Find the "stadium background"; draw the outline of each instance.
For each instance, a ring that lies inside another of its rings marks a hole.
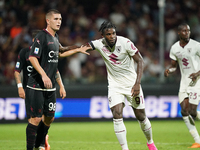
[[[93,39],[96,39],[101,37],[98,31],[100,24],[105,20],[111,20],[117,27],[117,35],[126,36],[132,40],[143,56],[145,63],[145,68],[142,80],[142,85],[145,97],[148,113],[150,118],[162,118],[166,119],[173,118],[180,119],[180,108],[177,96],[180,78],[180,72],[178,71],[172,76],[166,79],[160,80],[163,76],[164,69],[169,65],[170,61],[168,56],[170,47],[178,38],[176,32],[177,25],[183,22],[187,22],[191,28],[191,38],[200,41],[200,24],[199,20],[200,16],[200,11],[198,7],[200,3],[198,0],[166,0],[165,4],[163,17],[164,29],[163,35],[164,39],[164,52],[163,54],[164,62],[163,66],[160,62],[160,29],[160,10],[158,6],[158,1],[136,0],[103,0],[99,1],[89,0],[0,0],[0,123],[9,122],[26,122],[23,100],[18,98],[17,89],[13,74],[18,53],[21,48],[31,45],[31,30],[36,29],[42,29],[46,27],[45,18],[46,11],[51,8],[56,8],[62,13],[62,26],[58,33],[60,42],[63,46],[72,45],[81,45]],[[60,101],[58,93],[58,110],[56,116],[56,121],[73,121],[99,119],[107,119],[111,118],[107,103],[107,84],[105,66],[99,54],[94,51],[88,56],[82,54],[78,54],[59,60],[59,68],[67,93],[67,98]],[[125,118],[135,118],[127,107],[125,113]]]

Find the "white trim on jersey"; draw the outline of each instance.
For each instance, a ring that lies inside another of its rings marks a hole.
[[[46,89],[38,88],[34,88],[27,85],[28,88],[41,91],[56,91],[56,88],[50,89]]]

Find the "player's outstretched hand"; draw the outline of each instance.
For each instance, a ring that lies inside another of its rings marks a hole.
[[[167,77],[168,77],[169,73],[169,69],[166,69],[164,73],[164,76]]]
[[[91,47],[85,46],[82,45],[79,49],[78,47],[79,51],[79,52],[89,55],[91,55],[87,52],[86,51],[90,49],[91,49]]]

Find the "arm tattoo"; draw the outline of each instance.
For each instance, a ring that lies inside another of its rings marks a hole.
[[[57,82],[61,79],[60,74],[58,71],[55,76]]]
[[[15,77],[16,83],[23,83],[21,81],[21,77],[20,73],[16,72],[18,73],[15,73]]]

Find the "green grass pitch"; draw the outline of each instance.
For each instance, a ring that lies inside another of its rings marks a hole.
[[[48,134],[49,136],[49,142],[52,150],[121,150],[121,148],[114,133],[113,129],[113,125],[112,121],[108,121],[104,122],[68,122],[58,123],[56,122],[52,123],[51,127]],[[194,143],[193,139],[189,133],[186,126],[182,120],[175,120],[165,121],[167,120],[159,121],[153,120],[151,121],[153,132],[153,138],[158,150],[188,150],[187,146],[188,148],[193,143]],[[23,123],[24,124],[0,124],[0,150],[25,150],[26,145],[26,141],[25,130],[27,124]],[[127,137],[129,148],[129,150],[148,150],[146,144],[146,140],[141,130],[137,121],[133,120],[134,121],[124,121],[127,131]],[[200,132],[200,123],[196,121],[196,127]]]

